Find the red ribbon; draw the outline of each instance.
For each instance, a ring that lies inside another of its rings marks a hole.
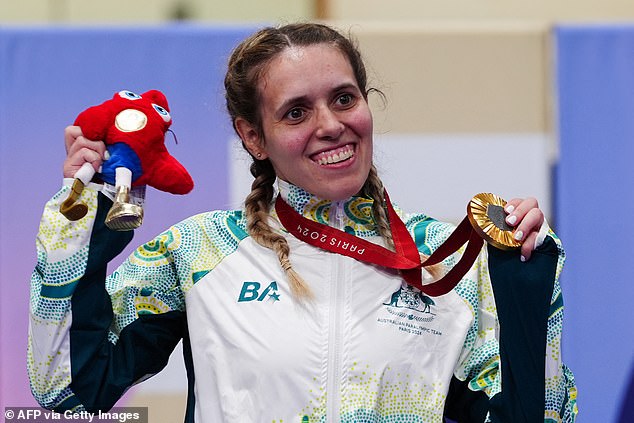
[[[308,219],[298,213],[279,196],[276,198],[275,208],[281,223],[293,236],[311,245],[365,262],[400,270],[406,282],[429,296],[439,296],[450,292],[472,266],[483,244],[483,240],[473,229],[466,217],[447,239],[425,262],[421,263],[419,253],[415,243],[401,219],[396,213],[389,199],[387,192],[384,193],[395,250],[393,251],[337,229]],[[432,283],[423,285],[421,268],[437,264],[458,250],[466,242],[468,243],[464,253],[456,265],[440,279]]]

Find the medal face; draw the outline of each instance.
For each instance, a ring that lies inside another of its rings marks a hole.
[[[115,125],[120,131],[125,132],[133,132],[138,131],[142,129],[146,126],[147,122],[147,118],[145,114],[139,110],[133,109],[127,109],[122,111],[116,116],[115,121]]]
[[[467,212],[469,220],[474,229],[481,236],[489,243],[498,248],[504,250],[519,248],[522,244],[513,238],[513,228],[508,225],[505,220],[506,215],[504,208],[507,202],[495,194],[487,193],[480,193],[473,197],[467,208]]]

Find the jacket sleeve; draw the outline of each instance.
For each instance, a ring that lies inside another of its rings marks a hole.
[[[547,422],[574,422],[577,414],[575,382],[571,372],[561,361],[561,341],[563,306],[559,278],[565,257],[560,241],[551,231],[543,245],[535,250],[529,262],[520,262],[518,251],[502,251],[490,246],[480,256],[477,281],[462,283],[456,288],[473,307],[474,324],[466,340],[463,354],[454,376],[447,400],[446,415],[458,422],[471,422],[516,423],[542,421]]]
[[[112,203],[92,183],[83,190],[82,199],[89,207],[88,215],[79,221],[71,222],[58,212],[60,204],[68,195],[69,187],[65,187],[46,205],[37,237],[37,263],[31,279],[31,294],[27,362],[32,393],[42,407],[58,410],[105,410],[111,408],[128,387],[156,373],[166,365],[169,356],[182,337],[186,326],[183,298],[170,250],[170,232],[139,248],[113,275],[106,276],[108,262],[122,251],[132,237],[132,232],[113,232],[104,226],[104,218]]]

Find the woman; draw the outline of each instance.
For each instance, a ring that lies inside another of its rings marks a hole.
[[[420,253],[427,256],[445,240],[454,228],[420,214],[400,215],[410,235],[395,239],[401,220],[395,217],[372,162],[372,123],[364,65],[354,45],[335,30],[315,23],[263,29],[240,44],[231,55],[225,80],[227,106],[235,129],[253,160],[251,171],[255,179],[242,211],[212,211],[186,219],[138,249],[119,269],[106,278],[106,265],[130,240],[131,234],[108,231],[102,221],[111,201],[91,185],[82,194],[90,207],[89,217],[76,223],[67,222],[57,211],[68,187],[47,204],[38,239],[39,258],[33,279],[29,366],[33,394],[44,407],[60,409],[109,409],[129,386],[163,369],[174,346],[182,339],[189,384],[187,422],[442,422],[444,415],[460,422],[561,420],[574,421],[576,412],[574,380],[560,360],[561,300],[557,277],[564,259],[559,242],[548,229],[534,199],[510,201],[507,220],[522,245],[520,254],[483,249],[474,265],[451,292],[432,298],[404,283],[404,272],[359,260],[362,240],[398,251],[412,236]],[[67,179],[87,161],[97,169],[105,156],[103,143],[83,138],[80,127],[66,129],[67,158],[63,169]],[[323,225],[324,239],[343,248],[334,253],[302,241],[302,232],[312,238],[314,221]],[[423,284],[434,278],[423,271]]]

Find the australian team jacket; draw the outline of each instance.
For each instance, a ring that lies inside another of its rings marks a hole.
[[[110,231],[103,222],[111,201],[92,184],[82,194],[90,209],[87,218],[71,223],[57,211],[70,190],[66,185],[45,207],[37,239],[38,262],[32,276],[28,363],[32,392],[42,407],[64,410],[106,410],[113,406],[128,387],[162,370],[175,346],[182,341],[188,380],[186,422],[331,423],[443,422],[444,416],[459,422],[573,422],[577,413],[575,380],[560,358],[563,303],[558,279],[565,257],[559,241],[552,232],[527,263],[520,262],[519,253],[483,248],[474,266],[450,293],[432,298],[407,285],[397,272],[307,245],[286,232],[272,212],[271,225],[288,239],[292,266],[307,282],[315,298],[302,302],[293,298],[275,253],[257,244],[247,233],[244,211],[212,211],[184,220],[137,249],[116,271],[107,276],[106,265],[131,239],[131,233]],[[279,182],[280,194],[296,211],[307,217],[379,244],[368,199],[359,197],[336,203],[321,200],[289,184]],[[430,255],[454,229],[422,214],[400,214],[421,252]]]

